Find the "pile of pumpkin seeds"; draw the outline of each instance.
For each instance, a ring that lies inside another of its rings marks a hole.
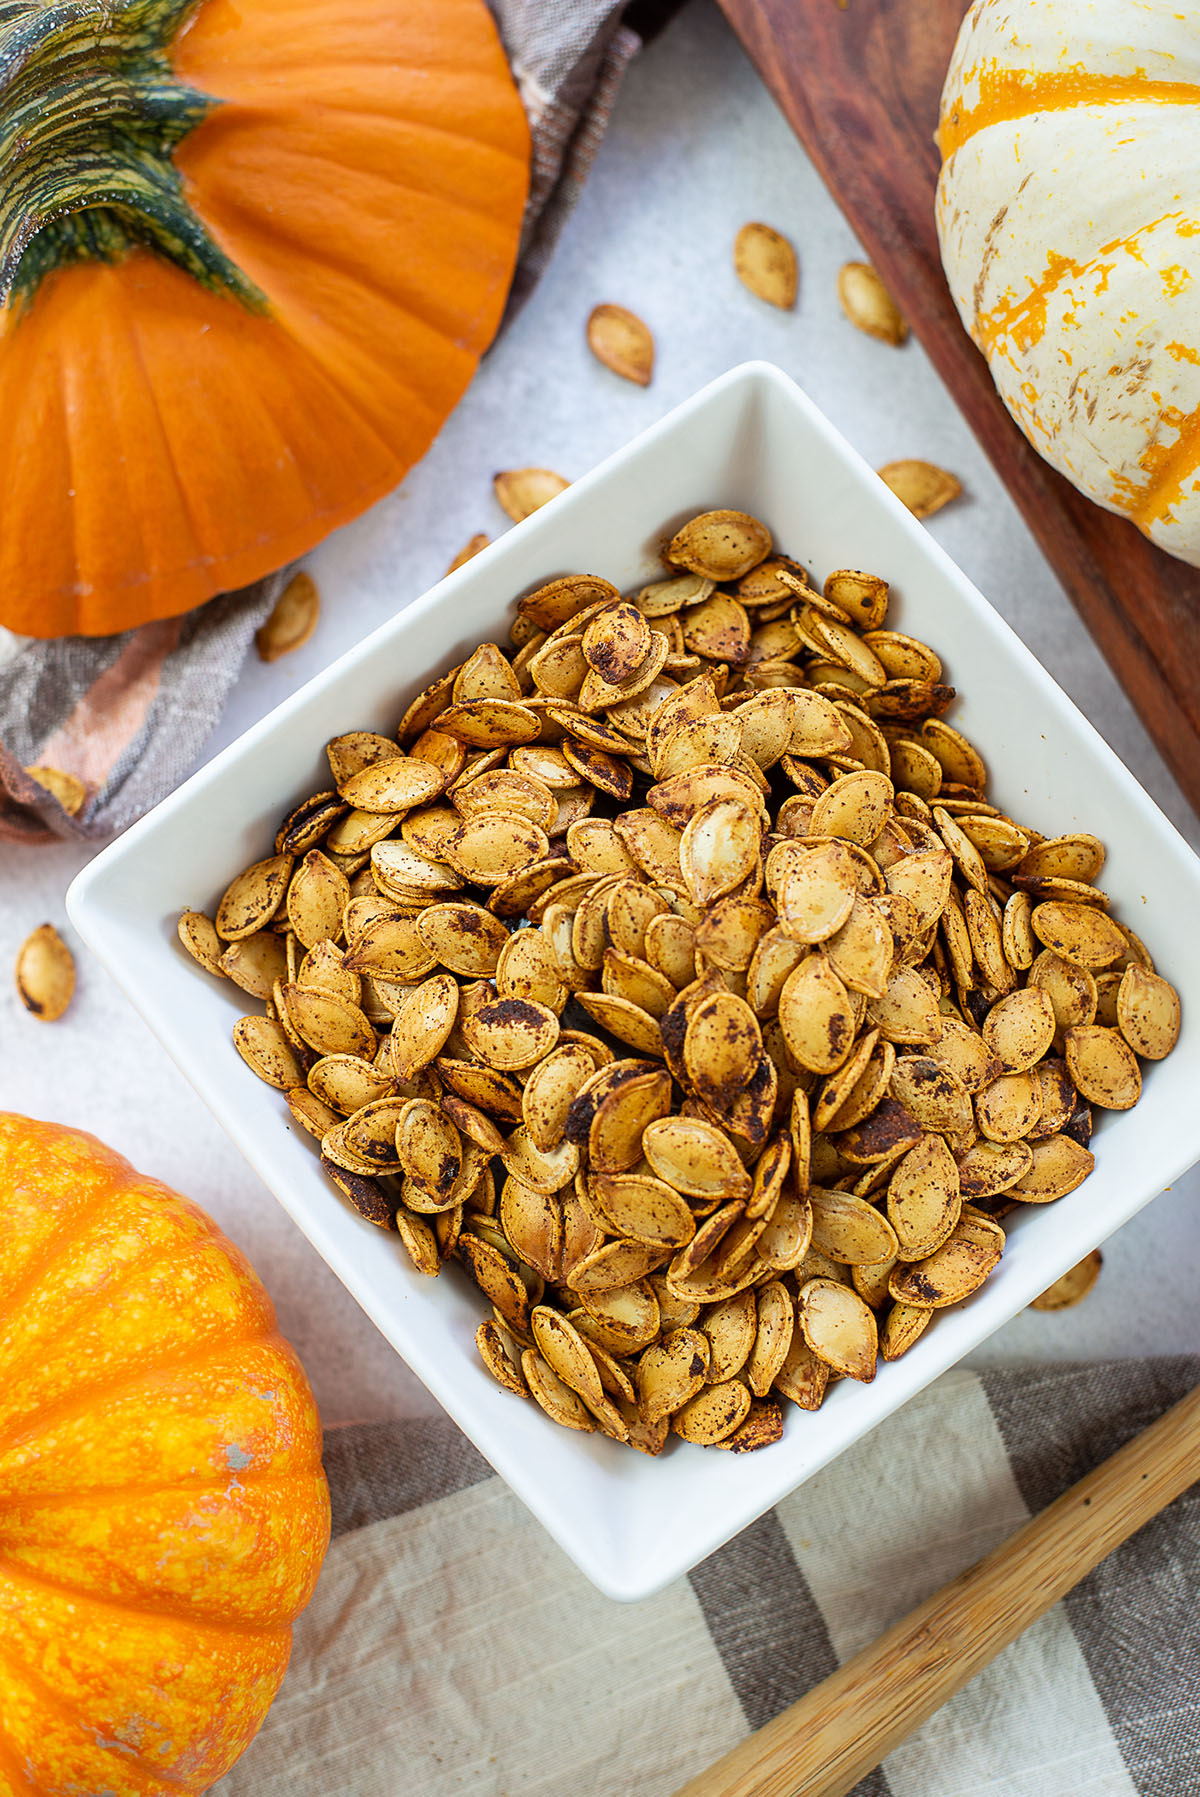
[[[235,877],[214,916],[186,912],[179,936],[196,961],[264,1003],[234,1027],[237,1051],[286,1101],[351,1206],[399,1240],[424,1274],[457,1259],[491,1306],[476,1338],[487,1370],[560,1423],[659,1453],[672,1430],[687,1441],[746,1451],[780,1438],[784,1400],[815,1410],[835,1378],[866,1381],[915,1342],[939,1310],[970,1297],[1001,1259],[1006,1212],[1069,1194],[1091,1171],[1092,1106],[1126,1109],[1140,1096],[1140,1061],[1166,1055],[1179,1033],[1179,1000],[1096,884],[1105,849],[1091,834],[1045,838],[988,802],[982,757],[944,717],[955,695],[932,648],[888,626],[885,579],[842,568],[817,587],[752,516],[719,510],[695,517],[668,542],[665,574],[626,598],[596,575],[566,575],[519,600],[508,653],[488,642],[420,693],[391,736],[355,729],[329,743],[330,783],[283,819],[271,855]]]

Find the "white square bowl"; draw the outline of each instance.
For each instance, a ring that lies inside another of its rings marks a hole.
[[[1119,761],[993,609],[797,387],[774,366],[752,363],[727,373],[371,635],[225,750],[90,864],[70,889],[69,915],[261,1177],[369,1315],[470,1438],[586,1574],[610,1598],[639,1600],[691,1568],[981,1342],[1199,1158],[1200,863]],[[1150,1068],[1137,1110],[1102,1118],[1094,1176],[1061,1202],[1013,1215],[1005,1257],[981,1293],[940,1317],[910,1352],[866,1386],[840,1381],[816,1415],[789,1408],[783,1441],[745,1457],[676,1444],[652,1461],[600,1437],[566,1432],[495,1386],[477,1358],[472,1336],[484,1309],[466,1278],[416,1275],[396,1238],[359,1219],[331,1186],[277,1092],[253,1079],[229,1039],[243,995],[201,974],[175,940],[180,910],[212,907],[233,872],[267,852],[282,813],[328,780],[323,743],[351,727],[391,732],[408,700],[427,680],[487,638],[504,638],[514,598],[568,569],[603,573],[624,590],[662,572],[656,557],[668,533],[691,514],[716,505],[742,508],[767,521],[779,545],[823,575],[846,564],[885,574],[897,598],[888,622],[931,642],[962,695],[950,714],[988,759],[996,801],[1046,834],[1092,829],[1109,844],[1104,885],[1183,996],[1185,1029],[1174,1055]]]

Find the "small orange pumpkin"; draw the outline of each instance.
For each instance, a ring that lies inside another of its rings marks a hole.
[[[70,7],[20,3],[0,8],[0,383],[0,493],[0,623],[28,635],[103,634],[181,612],[289,561],[386,492],[423,453],[466,386],[500,319],[515,260],[528,178],[528,128],[485,0],[94,0]]]
[[[312,1593],[328,1539],[329,1506],[315,1405],[296,1355],[277,1332],[272,1304],[246,1261],[201,1212],[85,1133],[0,1113],[0,1795],[83,1792],[125,1797],[202,1792],[228,1769],[256,1732],[285,1672],[293,1620]]]

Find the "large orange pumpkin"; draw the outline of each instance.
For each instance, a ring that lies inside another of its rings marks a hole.
[[[278,1334],[271,1302],[242,1256],[201,1212],[85,1134],[0,1113],[0,1797],[104,1793],[124,1797],[201,1792],[228,1769],[257,1730],[288,1664],[292,1621],[312,1593],[329,1534],[328,1494],[320,1462],[320,1428],[307,1382],[292,1350]]]
[[[527,125],[485,0],[97,0],[67,7],[18,2],[0,8],[0,450],[0,623],[29,635],[102,634],[180,612],[287,562],[389,489],[422,454],[462,392],[498,324],[514,263],[529,171]]]

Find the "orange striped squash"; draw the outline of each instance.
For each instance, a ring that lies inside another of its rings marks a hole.
[[[975,0],[960,32],[944,90],[939,138],[943,159],[936,210],[944,266],[962,321],[985,356],[1004,402],[1035,448],[1082,491],[1110,510],[1128,516],[1153,542],[1200,566],[1200,179],[1200,13],[1169,0]]]

